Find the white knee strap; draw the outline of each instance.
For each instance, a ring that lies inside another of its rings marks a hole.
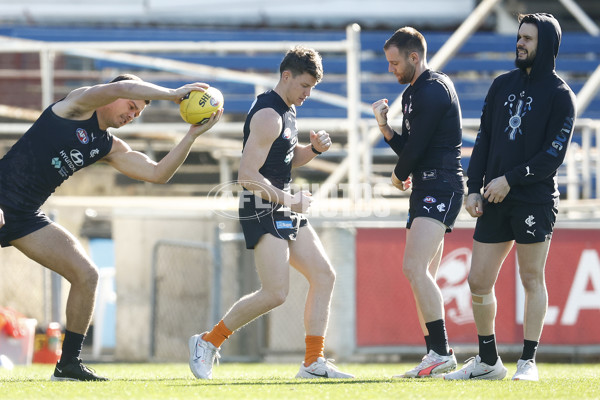
[[[475,305],[486,305],[493,304],[496,302],[495,291],[493,290],[489,293],[484,295],[480,295],[472,293],[471,292],[472,298],[472,304]]]

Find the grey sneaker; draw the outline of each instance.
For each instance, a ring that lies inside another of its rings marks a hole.
[[[446,356],[441,356],[432,350],[422,358],[421,364],[401,375],[392,376],[395,378],[412,378],[433,377],[456,369],[457,363],[455,356],[452,349],[450,349],[450,354]]]
[[[354,376],[340,371],[332,362],[334,360],[327,360],[320,356],[317,360],[307,367],[302,363],[299,371],[296,376],[296,378],[310,379],[319,378],[345,379],[350,378],[354,378]]]
[[[192,336],[189,340],[188,344],[190,353],[189,364],[191,370],[195,377],[199,379],[212,379],[212,370],[215,359],[217,359],[217,363],[220,356],[219,352],[220,348],[216,348],[213,344],[202,339],[203,336],[209,332],[204,332],[204,333]]]
[[[460,370],[446,374],[443,378],[447,380],[474,379],[499,380],[503,379],[506,376],[507,370],[503,365],[499,356],[494,366],[491,366],[482,362],[480,357],[478,355],[467,360],[464,366]]]
[[[538,370],[535,361],[531,359],[529,360],[525,360],[519,359],[517,363],[517,370],[512,379],[513,380],[535,381],[539,380]]]

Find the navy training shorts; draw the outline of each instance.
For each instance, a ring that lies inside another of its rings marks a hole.
[[[420,217],[425,217],[432,218],[439,221],[446,226],[446,233],[451,232],[457,217],[461,210],[463,202],[463,192],[450,192],[431,190],[423,190],[419,189],[413,191],[410,196],[409,203],[409,214],[406,226],[409,230],[415,218]]]
[[[6,247],[11,246],[10,242],[25,236],[33,232],[51,224],[53,222],[39,209],[32,212],[26,212],[12,209],[8,207],[0,205],[0,207],[4,213],[5,225],[0,228],[0,243],[1,247]]]
[[[514,240],[520,244],[539,243],[551,238],[558,211],[555,204],[532,204],[505,200],[499,203],[492,203],[484,202],[482,215],[477,220],[473,238],[479,242],[486,243],[500,243]]]
[[[246,190],[244,190],[240,199],[239,218],[244,236],[247,249],[254,249],[261,237],[265,234],[270,234],[278,238],[285,240],[295,240],[297,236],[299,228],[307,225],[308,221],[305,216],[294,212],[284,206],[266,201]]]

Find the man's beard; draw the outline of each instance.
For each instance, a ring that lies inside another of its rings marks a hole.
[[[416,67],[412,66],[412,69],[402,75],[402,79],[398,79],[399,83],[402,84],[410,84],[412,81],[414,77],[416,69]]]
[[[535,57],[530,57],[529,52],[525,59],[519,59],[518,52],[517,53],[515,60],[515,66],[518,68],[524,69],[532,67],[533,63],[534,63]]]

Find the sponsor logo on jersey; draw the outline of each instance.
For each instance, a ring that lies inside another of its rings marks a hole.
[[[64,178],[68,178],[68,174],[67,169],[63,166],[61,161],[59,157],[53,157],[51,161],[51,165],[56,169],[57,169],[60,176]]]
[[[76,134],[78,139],[82,144],[86,144],[89,143],[89,137],[86,131],[82,128],[78,128],[76,131]]]
[[[76,170],[75,166],[73,162],[63,149],[61,150],[59,154],[61,155],[62,159],[68,166],[72,171],[74,171]]]
[[[422,180],[432,180],[437,179],[437,171],[435,170],[431,170],[427,171],[423,171],[422,174]]]
[[[292,221],[288,221],[282,220],[280,221],[275,221],[277,230],[278,229],[293,229],[293,223]]]
[[[78,166],[79,167],[83,166],[84,162],[84,158],[82,153],[78,150],[73,148],[70,152],[70,157],[74,164]]]
[[[430,196],[426,196],[423,200],[423,202],[430,204],[436,203],[437,201],[434,197]]]
[[[282,136],[282,138],[285,139],[290,139],[292,133],[290,128],[288,127],[283,131]]]
[[[59,153],[62,158],[62,161],[66,163],[67,165],[72,171],[76,171],[76,167],[82,167],[84,164],[84,156],[79,150],[75,149],[71,149],[68,155],[63,149]],[[53,158],[53,164],[56,169],[56,164]]]
[[[286,156],[284,160],[284,163],[289,164],[292,160],[294,156],[294,155],[293,151],[290,151]]]

